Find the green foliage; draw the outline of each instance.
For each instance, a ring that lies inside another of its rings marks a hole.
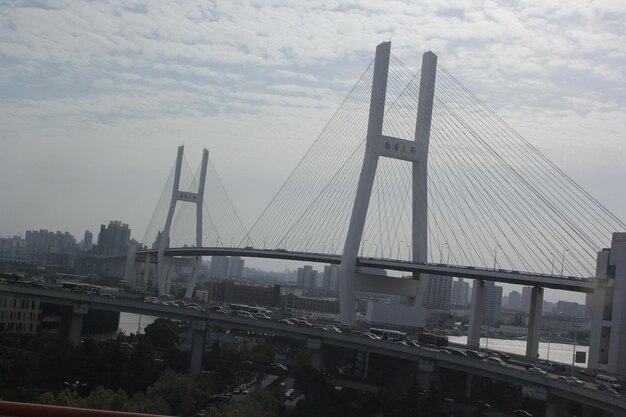
[[[263,363],[268,364],[273,362],[276,353],[274,348],[272,348],[268,343],[262,342],[254,345],[250,348],[246,348],[242,349],[242,355],[246,360],[250,360],[254,363]]]
[[[182,329],[180,323],[167,319],[159,318],[145,328],[145,335],[153,346],[165,349],[174,349],[179,341],[180,333]]]
[[[0,370],[5,371],[1,373],[0,380],[4,385],[8,386],[33,385],[39,380],[39,358],[34,354],[27,350],[11,347],[0,347]]]
[[[179,415],[185,415],[198,408],[208,397],[201,391],[195,383],[185,376],[177,373],[171,370],[166,370],[155,383],[148,388],[147,393],[148,397],[154,399],[162,399],[168,406],[169,410],[168,414]]]
[[[256,391],[248,396],[244,401],[229,404],[213,410],[207,415],[210,417],[246,417],[250,416],[259,417],[275,417],[280,415],[281,402],[280,395],[264,390],[260,391]]]

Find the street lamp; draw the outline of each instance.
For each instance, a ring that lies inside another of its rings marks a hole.
[[[551,256],[552,254],[551,267],[551,274],[549,275],[553,275],[554,266],[555,254],[551,252],[549,252]]]
[[[493,268],[494,270],[496,269],[497,261],[497,250],[498,248],[502,249],[500,245],[498,243],[494,249],[494,264]]]
[[[448,243],[447,242],[443,242],[440,248],[440,263],[443,263],[443,248],[444,246],[448,247],[448,257],[449,259],[449,254],[450,248]]]
[[[566,249],[568,248],[564,249],[562,256],[562,262],[560,274],[562,278],[563,277],[564,263],[565,257],[565,253],[570,251],[569,250],[570,249]]]
[[[73,383],[72,383],[65,381],[64,384],[73,388],[73,393],[76,394],[77,392],[77,388],[82,387],[88,385],[85,383],[81,383],[78,380]]]
[[[574,331],[574,341],[573,350],[572,363],[572,367],[571,371],[572,377],[574,374],[575,360],[576,354],[577,334],[577,330],[578,326],[575,321],[575,319],[574,318],[574,323],[572,327],[573,327]]]

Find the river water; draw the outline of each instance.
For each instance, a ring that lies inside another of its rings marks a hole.
[[[574,352],[574,344],[540,342],[539,347],[539,358],[571,365]],[[146,326],[154,322],[158,318],[153,316],[140,315],[122,312],[120,315],[119,327],[119,331],[127,335],[138,332],[143,333]],[[522,340],[517,340],[486,338],[480,338],[480,347],[525,356],[526,341]],[[467,336],[448,336],[451,343],[466,344]],[[576,351],[581,352],[586,352],[586,360],[588,357],[588,346],[576,345]],[[576,366],[585,367],[587,364],[578,363]]]
[[[546,342],[539,342],[539,358],[571,365],[574,354],[574,344]],[[480,342],[480,347],[519,355],[525,355],[526,347],[526,340],[520,340],[498,339],[481,337]],[[465,344],[467,340],[467,336],[448,336],[450,342],[454,343]],[[586,352],[585,358],[588,359],[588,346],[576,345],[576,352]],[[587,362],[574,364],[580,367],[587,367]]]

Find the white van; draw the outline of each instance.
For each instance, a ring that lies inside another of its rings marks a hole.
[[[617,390],[621,390],[621,386],[618,382],[616,378],[610,376],[599,374],[596,377],[595,382],[598,386],[600,384],[604,384],[608,385]]]

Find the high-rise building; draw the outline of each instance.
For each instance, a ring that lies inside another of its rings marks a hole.
[[[317,285],[317,278],[318,272],[312,269],[312,266],[306,265],[302,268],[298,268],[298,279],[297,277],[298,286],[303,289],[315,289]]]
[[[497,326],[500,317],[502,298],[502,291],[504,289],[500,286],[495,286],[495,281],[485,281],[485,302],[483,314],[483,324],[489,326]]]
[[[209,271],[209,277],[214,278],[230,278],[236,280],[242,278],[245,261],[239,257],[234,257],[212,256]]]
[[[323,289],[328,292],[332,292],[339,293],[339,282],[338,269],[339,269],[338,265],[327,265],[324,267],[323,284]]]
[[[24,297],[18,297],[10,295],[0,296],[0,333],[36,334],[39,330],[41,325],[41,315],[42,309],[40,301]]]
[[[452,282],[453,278],[451,277],[427,276],[428,282],[424,298],[424,307],[431,309],[450,309],[450,305],[452,289]]]
[[[469,283],[465,282],[463,278],[460,278],[452,283],[451,298],[451,305],[466,305],[468,301]]]
[[[218,256],[212,256],[211,261],[209,272],[209,277],[214,278],[224,278],[228,277],[228,257]]]
[[[522,294],[517,291],[511,291],[508,296],[508,302],[507,307],[512,310],[521,311],[522,309]]]
[[[528,315],[530,311],[531,295],[532,290],[531,287],[523,287],[522,292],[522,296],[521,300],[522,306],[522,310]]]
[[[121,221],[110,221],[109,226],[101,225],[97,243],[97,254],[102,255],[116,255],[127,254],[131,231],[126,223],[122,223]]]
[[[93,243],[93,235],[90,231],[86,230],[84,234],[84,236],[82,244],[82,248],[84,251],[88,251],[92,249]]]
[[[242,277],[244,265],[244,260],[240,257],[233,257],[235,256],[229,258],[228,263],[228,277],[234,279],[239,279]]]

